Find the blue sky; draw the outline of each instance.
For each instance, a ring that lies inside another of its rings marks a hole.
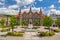
[[[5,12],[0,12],[0,13],[7,13],[5,14],[9,13],[8,10],[8,8],[12,15],[12,11],[14,14],[15,12],[18,13],[17,10],[19,10],[21,8],[23,10],[28,10],[30,7],[31,6],[33,10],[38,11],[40,7],[41,8],[42,8],[44,13],[47,14],[48,14],[48,11],[55,10],[56,11],[60,11],[60,0],[0,0],[0,10],[2,10]],[[6,9],[8,11],[6,12],[5,11]],[[35,9],[34,10],[34,8],[35,8]]]

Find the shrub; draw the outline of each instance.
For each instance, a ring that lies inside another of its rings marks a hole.
[[[36,26],[38,27],[33,27],[33,29],[36,29],[41,27]]]
[[[37,29],[37,27],[33,27],[32,29]]]
[[[46,36],[50,35],[46,32],[43,32],[38,35],[40,36]]]
[[[60,29],[55,29],[54,32],[60,32]]]
[[[49,36],[52,36],[56,34],[53,32],[49,32]]]
[[[22,28],[29,28],[27,26],[23,26]]]
[[[52,36],[56,34],[53,32],[43,32],[38,35],[40,36]]]
[[[50,29],[47,27],[43,28],[46,29]]]
[[[0,24],[0,28],[6,28],[6,26],[1,26]]]
[[[1,32],[8,32],[6,31],[8,30],[5,29],[1,30]]]
[[[13,36],[21,36],[22,38],[23,34],[24,33],[14,32],[8,32],[8,34],[6,35]]]

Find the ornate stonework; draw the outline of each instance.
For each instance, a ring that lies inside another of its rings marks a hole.
[[[32,12],[32,9],[30,8],[29,12],[24,12],[22,13],[20,8],[18,16],[19,14],[19,17],[17,17],[21,20],[20,21],[21,26],[23,24],[22,21],[24,20],[28,21],[26,23],[27,26],[30,22],[31,23],[36,26],[35,24],[35,20],[39,21],[38,22],[38,26],[42,25],[42,20],[45,16],[42,11],[42,10],[41,8],[39,12]]]

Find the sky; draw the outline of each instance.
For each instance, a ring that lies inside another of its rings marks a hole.
[[[41,7],[43,12],[43,13],[49,15],[52,13],[55,13],[59,15],[60,13],[60,0],[0,0],[0,14],[14,14],[12,15],[18,14],[20,7],[22,10],[23,11],[29,11],[30,6],[31,7],[33,12],[37,11],[38,13]]]

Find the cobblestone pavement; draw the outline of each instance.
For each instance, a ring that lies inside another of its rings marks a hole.
[[[56,35],[51,37],[40,37],[36,36],[37,34],[37,32],[25,32],[24,37],[15,37],[11,36],[3,37],[0,36],[0,40],[60,40],[60,33],[56,33]]]
[[[5,37],[0,37],[0,40],[23,40],[23,37],[18,37],[9,36]]]
[[[35,32],[26,32],[25,35],[24,39],[25,38],[24,40],[60,40],[60,33],[58,33],[54,36],[50,37],[41,37],[35,36],[38,34]]]

